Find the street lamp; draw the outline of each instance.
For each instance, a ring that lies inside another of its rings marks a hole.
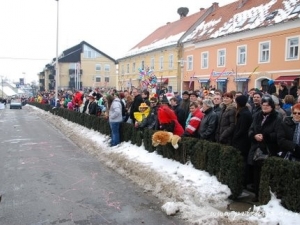
[[[55,0],[57,1],[57,25],[56,42],[56,71],[55,88],[55,106],[57,106],[58,92],[59,73],[58,56],[58,45],[59,29],[59,0]]]

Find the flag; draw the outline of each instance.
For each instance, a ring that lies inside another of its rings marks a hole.
[[[189,88],[191,88],[192,81],[193,81],[195,77],[194,78],[195,74],[195,71],[194,74],[190,77]]]
[[[258,65],[256,68],[254,68],[253,72],[249,75],[249,79],[250,79],[252,75],[256,72],[259,67]]]
[[[223,75],[226,69],[225,67],[224,69],[221,73],[215,80],[216,80]]]

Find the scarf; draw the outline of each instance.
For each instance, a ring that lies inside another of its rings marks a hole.
[[[293,139],[293,143],[298,144],[296,145],[300,145],[300,127],[299,123],[296,123],[296,127],[294,133]]]

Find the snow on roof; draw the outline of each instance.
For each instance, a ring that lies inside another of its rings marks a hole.
[[[155,40],[152,44],[145,46],[138,48],[140,47],[136,47],[130,50],[125,56],[126,57],[131,55],[135,55],[140,54],[144,52],[147,52],[152,50],[157,49],[164,47],[170,46],[176,44],[177,42],[185,32],[181,32],[181,33],[174,35],[168,37],[160,40]]]
[[[3,89],[3,93],[5,93],[5,95],[10,96],[17,95],[17,93],[12,89],[10,87],[4,86]],[[0,89],[2,92],[2,88],[0,85]]]
[[[251,29],[268,26],[282,22],[290,19],[295,17],[299,17],[298,13],[291,14],[299,1],[297,0],[273,0],[269,1],[265,0],[256,0],[250,1],[248,0],[242,8],[237,8],[238,2],[234,2],[219,8],[205,19],[192,33],[184,38],[183,42],[191,40],[198,41],[210,39]]]

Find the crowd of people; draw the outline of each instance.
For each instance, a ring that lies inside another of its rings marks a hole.
[[[120,144],[120,126],[122,122],[131,123],[143,135],[144,129],[166,130],[182,137],[191,137],[232,146],[240,152],[244,163],[245,188],[251,188],[255,195],[253,202],[258,201],[260,175],[262,166],[261,159],[271,156],[281,157],[288,160],[298,160],[300,156],[300,88],[297,81],[293,82],[293,86],[289,89],[284,82],[277,88],[272,80],[270,80],[268,90],[264,91],[252,88],[246,94],[238,91],[223,92],[217,89],[192,91],[184,91],[181,96],[178,92],[169,93],[166,88],[157,93],[152,93],[147,90],[140,90],[135,87],[131,90],[119,91],[112,89],[105,90],[97,88],[86,93],[79,91],[73,93],[69,91],[59,93],[59,98],[55,100],[54,93],[40,93],[33,101],[52,105],[54,107],[61,107],[96,116],[103,116],[109,120],[111,131],[111,147]]]

